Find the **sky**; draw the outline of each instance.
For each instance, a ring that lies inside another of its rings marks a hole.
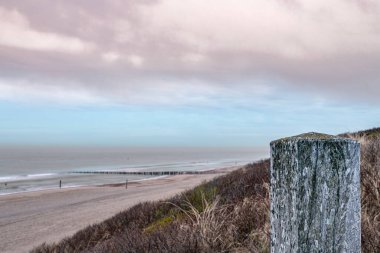
[[[263,146],[278,138],[313,131],[335,134],[380,126],[380,2],[375,0],[207,0],[91,0],[28,0],[0,1],[0,145],[88,145],[133,146],[216,146],[220,147]]]

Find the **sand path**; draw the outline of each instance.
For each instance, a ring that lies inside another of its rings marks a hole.
[[[51,190],[0,196],[0,252],[6,253],[13,252],[27,252],[34,247],[39,245],[44,242],[51,243],[72,235],[79,230],[84,228],[89,225],[100,222],[140,202],[147,201],[157,200],[169,197],[185,190],[190,189],[205,180],[209,180],[219,175],[219,174],[187,175],[179,175],[155,180],[143,181],[129,184],[127,191],[124,186],[114,187],[107,186],[101,187],[87,187]],[[228,171],[237,168],[229,168]]]

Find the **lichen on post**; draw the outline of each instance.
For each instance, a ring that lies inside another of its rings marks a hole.
[[[360,144],[353,140],[324,134],[308,133],[271,142],[271,177],[270,181],[271,187],[270,197],[271,207],[271,253],[304,252],[360,252],[361,242],[360,209]]]

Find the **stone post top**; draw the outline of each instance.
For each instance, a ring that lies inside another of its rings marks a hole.
[[[282,138],[277,140],[272,141],[270,144],[274,144],[282,142],[287,142],[308,141],[321,141],[336,142],[340,142],[345,141],[343,142],[359,143],[353,139],[341,137],[333,135],[328,135],[328,134],[313,132],[308,132],[310,133],[306,133],[294,136]]]

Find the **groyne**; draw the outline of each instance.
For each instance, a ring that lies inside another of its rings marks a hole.
[[[125,175],[142,175],[153,176],[174,175],[195,174],[210,174],[222,173],[224,172],[215,170],[195,171],[116,171],[112,170],[114,171],[75,171],[71,173],[78,174],[104,174]]]

